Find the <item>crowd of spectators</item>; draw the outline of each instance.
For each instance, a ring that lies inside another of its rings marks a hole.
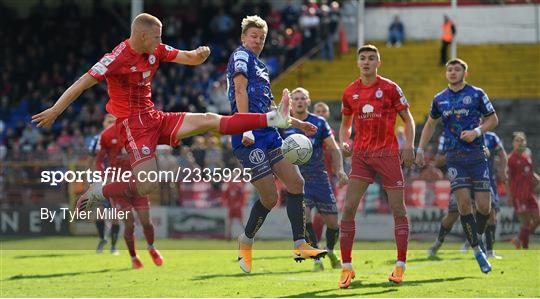
[[[130,4],[106,6],[104,1],[94,0],[90,11],[82,11],[73,0],[65,0],[55,7],[47,6],[44,1],[39,1],[25,18],[18,17],[16,11],[0,3],[0,37],[2,44],[0,63],[3,78],[0,82],[0,160],[55,159],[70,159],[82,156],[92,137],[100,132],[107,98],[105,82],[88,90],[62,114],[50,130],[38,129],[29,124],[31,116],[51,106],[72,82],[85,72],[102,56],[129,35]],[[210,1],[184,1],[164,7],[159,1],[151,2],[144,10],[159,17],[164,23],[163,42],[180,49],[193,49],[200,45],[210,45],[213,54],[205,64],[195,67],[163,64],[153,80],[153,100],[157,109],[167,111],[216,112],[222,114],[230,113],[225,73],[229,55],[239,44],[241,19],[246,15],[257,14],[267,20],[269,28],[265,49],[261,56],[268,66],[273,77],[309,50],[335,34],[339,21],[339,6],[338,2],[317,4],[315,0],[309,0],[302,7],[291,1],[279,9],[273,8],[269,1],[247,2],[223,1],[218,7]],[[324,58],[333,59],[333,42],[326,42],[322,52]]]

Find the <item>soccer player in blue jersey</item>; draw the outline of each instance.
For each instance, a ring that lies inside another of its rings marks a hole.
[[[238,259],[241,269],[246,273],[250,273],[252,268],[252,248],[255,234],[262,225],[267,215],[277,202],[278,195],[274,179],[274,173],[285,185],[287,190],[286,199],[286,207],[292,230],[294,243],[293,253],[295,260],[302,260],[308,258],[319,258],[326,255],[326,250],[322,250],[311,247],[305,240],[304,189],[304,181],[300,174],[298,167],[283,159],[281,148],[282,140],[277,130],[273,128],[263,128],[232,136],[233,152],[244,168],[250,168],[251,182],[259,193],[260,198],[253,206],[243,234],[239,235],[239,254]],[[228,92],[232,112],[268,112],[275,107],[271,91],[269,73],[266,66],[259,56],[263,49],[268,29],[266,22],[258,16],[248,16],[242,20],[241,46],[236,49],[230,56],[227,68]],[[316,127],[309,123],[291,118],[291,125],[304,131],[311,135],[316,134]],[[282,103],[289,100],[289,91],[284,89]],[[281,102],[278,111],[282,111]]]
[[[311,123],[317,127],[317,133],[309,138],[313,146],[313,153],[311,159],[305,164],[299,167],[300,171],[305,182],[306,226],[306,236],[309,242],[313,247],[318,248],[318,241],[317,236],[313,228],[311,212],[315,207],[322,216],[327,227],[326,233],[326,237],[328,256],[330,259],[332,268],[337,269],[341,268],[341,263],[333,251],[335,243],[339,236],[338,213],[336,202],[325,165],[325,159],[323,151],[323,144],[332,153],[332,165],[335,170],[339,186],[345,185],[348,179],[346,174],[343,169],[343,161],[339,148],[329,125],[323,117],[310,113],[308,109],[311,103],[308,90],[298,87],[291,92],[291,117]],[[280,133],[283,138],[293,134],[304,134],[300,129],[292,128],[280,129]],[[324,269],[321,259],[315,259],[314,271],[321,271]]]
[[[496,231],[496,214],[499,210],[499,197],[497,189],[497,175],[502,181],[506,181],[507,154],[499,137],[494,132],[486,132],[484,135],[484,148],[485,152],[488,157],[488,161],[490,176],[492,207],[487,224],[485,235],[485,241],[488,258],[502,259],[501,257],[495,254],[494,247]],[[451,230],[459,215],[455,196],[452,192],[448,209],[448,214],[441,220],[441,224],[437,239],[427,252],[431,256],[435,256],[442,245],[446,236]],[[444,155],[447,146],[445,141],[448,140],[443,134],[439,140],[439,148],[438,155]],[[497,164],[495,160],[496,155],[498,158]]]
[[[467,65],[465,61],[456,58],[449,61],[446,65],[446,78],[449,83],[448,87],[436,95],[432,102],[430,114],[424,126],[418,147],[416,162],[421,167],[425,164],[423,150],[433,135],[437,123],[442,119],[445,136],[449,139],[446,154],[448,176],[451,182],[451,187],[456,197],[461,222],[468,241],[473,249],[475,257],[483,273],[489,273],[492,268],[485,254],[479,245],[479,236],[484,234],[491,209],[491,192],[489,166],[484,149],[484,133],[491,130],[497,126],[498,119],[494,109],[486,93],[481,89],[466,83]],[[476,205],[476,217],[472,214],[471,199],[471,189],[474,194]],[[483,117],[483,123],[479,123]]]

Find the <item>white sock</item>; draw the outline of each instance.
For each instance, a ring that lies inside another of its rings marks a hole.
[[[300,239],[295,241],[294,242],[294,248],[297,248],[304,243],[306,243],[305,239]]]
[[[254,242],[254,238],[250,238],[245,235],[245,233],[242,233],[239,238],[242,243],[244,243],[252,245]]]
[[[406,263],[402,261],[397,261],[396,264],[396,266],[400,267],[404,267],[405,269]]]
[[[347,269],[352,270],[352,263],[342,263],[342,268],[346,268]]]

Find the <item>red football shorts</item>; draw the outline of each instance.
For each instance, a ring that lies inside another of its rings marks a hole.
[[[531,213],[539,213],[539,206],[536,197],[533,195],[530,196],[524,199],[518,199],[514,198],[513,203],[514,208],[516,213],[519,214],[528,212]]]
[[[132,167],[155,156],[155,152],[157,144],[166,144],[174,147],[180,141],[176,139],[176,135],[183,123],[186,113],[182,112],[164,112],[155,110],[144,114],[118,119],[117,122],[120,132],[120,137],[126,141],[125,147],[129,154]]]
[[[365,156],[358,154],[353,154],[352,159],[352,169],[349,178],[356,178],[369,183],[373,183],[377,173],[381,178],[382,184],[385,189],[404,189],[404,180],[400,161],[398,156],[373,157]]]
[[[112,206],[117,209],[121,211],[131,211],[132,209],[141,210],[147,210],[150,208],[150,204],[149,197],[147,196],[140,196],[134,198],[130,200],[125,198],[113,198],[111,201]]]

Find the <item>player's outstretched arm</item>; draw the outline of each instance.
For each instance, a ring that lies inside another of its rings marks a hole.
[[[203,63],[209,56],[211,52],[210,48],[207,46],[201,46],[194,50],[188,51],[179,51],[173,62],[180,64],[191,65],[198,65]]]
[[[343,155],[346,157],[351,156],[352,152],[352,149],[350,143],[350,139],[352,132],[352,119],[353,121],[352,115],[346,115],[342,113],[342,119],[339,132],[339,144],[340,148],[343,152]]]
[[[414,153],[415,131],[415,123],[409,109],[404,109],[399,112],[399,114],[404,123],[405,140],[405,144],[402,153],[402,158],[403,162],[406,167],[411,167],[414,162]]]
[[[291,116],[290,118],[291,120],[291,126],[298,129],[302,130],[307,136],[313,136],[317,131],[317,127],[311,123],[299,120]]]
[[[32,116],[32,123],[36,123],[37,127],[50,128],[58,116],[74,101],[87,89],[95,85],[99,81],[87,73],[82,76],[67,89],[60,97],[53,106],[47,109],[42,112]]]
[[[344,172],[342,155],[337,143],[335,140],[333,134],[324,139],[324,143],[326,146],[327,150],[329,150],[331,154],[332,166],[336,171],[336,173],[338,180],[338,186],[342,186],[346,184],[348,180],[347,174]]]
[[[434,133],[436,126],[440,119],[441,118],[433,119],[430,115],[423,128],[416,155],[416,165],[423,167],[425,163],[424,158],[424,149],[429,141],[432,137]]]

